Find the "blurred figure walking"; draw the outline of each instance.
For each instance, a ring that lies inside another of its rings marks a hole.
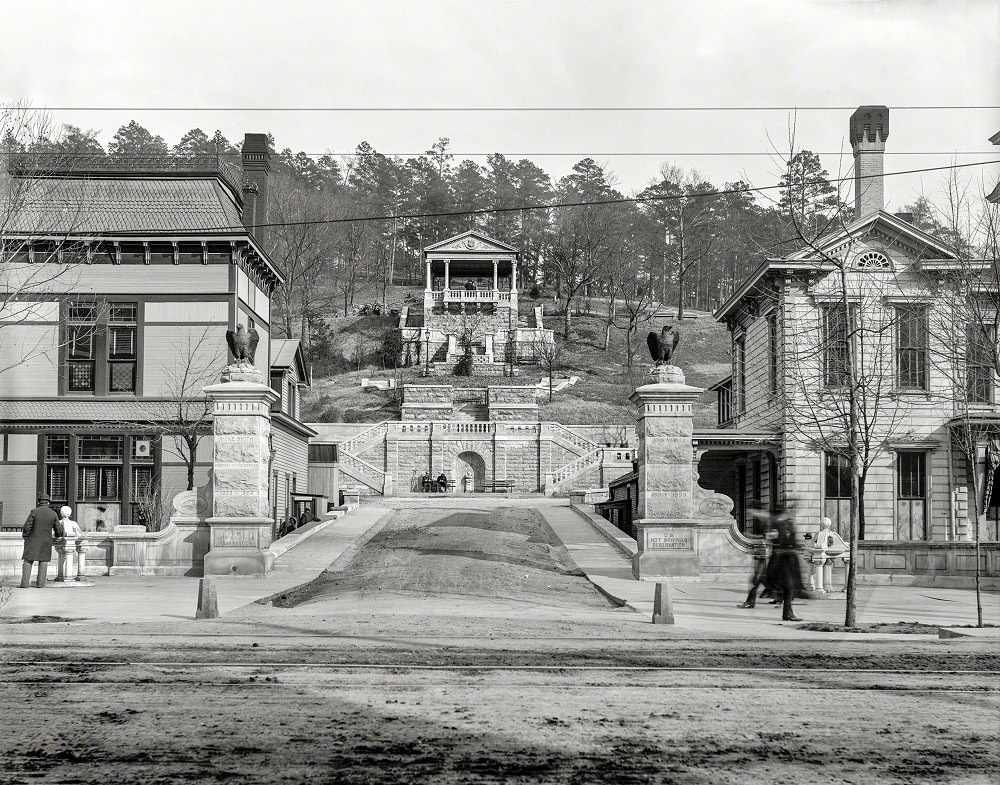
[[[796,597],[804,596],[804,592],[793,513],[787,510],[776,516],[772,542],[773,552],[767,568],[765,580],[768,589],[773,593],[781,592],[782,600],[782,621],[801,621],[794,613],[792,603]]]
[[[750,515],[759,522],[758,527],[762,539],[754,547],[753,560],[753,570],[750,588],[745,601],[737,607],[744,608],[754,608],[756,604],[758,588],[765,583],[768,563],[768,536],[772,528],[773,515],[760,510],[751,510]]]

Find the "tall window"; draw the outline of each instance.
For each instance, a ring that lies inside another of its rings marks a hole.
[[[822,307],[822,329],[823,383],[825,387],[843,387],[849,382],[848,366],[849,328],[848,312],[842,304]]]
[[[110,303],[107,352],[108,356],[108,392],[136,392],[136,363],[137,303]]]
[[[736,368],[735,379],[735,390],[737,401],[737,405],[739,414],[744,414],[746,410],[746,400],[747,396],[746,385],[746,360],[745,337],[741,336],[735,339],[735,345],[734,343]]]
[[[769,367],[769,377],[770,393],[777,394],[779,385],[778,382],[778,356],[779,352],[778,329],[777,312],[774,311],[767,316],[768,337],[769,357],[768,355]]]
[[[110,393],[134,393],[137,389],[137,324],[138,304],[134,302],[114,302],[106,303],[69,303],[66,313],[66,358],[67,372],[66,389],[70,392],[87,392],[100,395]]]
[[[970,403],[992,403],[994,383],[993,376],[993,353],[992,348],[996,333],[996,325],[968,324],[966,334],[966,388],[967,398]]]
[[[826,452],[824,456],[824,515],[833,521],[833,529],[843,535],[849,531],[851,486],[850,480],[851,464],[847,457],[838,453]]]
[[[928,389],[928,323],[927,308],[920,306],[902,306],[896,308],[897,328],[897,384],[899,388],[924,390]]]
[[[68,491],[70,448],[70,437],[66,435],[46,435],[45,440],[45,460],[46,464],[45,477],[45,489],[54,504],[64,504],[68,502]]]
[[[927,498],[926,475],[926,452],[906,452],[902,451],[897,454],[897,491],[896,540],[919,540],[926,539],[926,514]]]
[[[68,305],[67,322],[67,343],[68,389],[73,392],[94,392],[96,383],[96,345],[98,314],[97,304],[91,303],[72,303]]]

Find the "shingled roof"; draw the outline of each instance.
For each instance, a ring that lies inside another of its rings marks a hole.
[[[24,194],[24,208],[16,211],[4,229],[5,233],[42,235],[47,234],[93,235],[130,233],[141,234],[221,234],[246,233],[236,203],[215,176],[164,176],[148,175],[124,177],[75,176],[33,179],[27,184]]]
[[[63,423],[90,423],[131,421],[136,422],[169,422],[176,418],[176,404],[168,401],[114,400],[90,400],[76,399],[54,400],[23,400],[0,400],[0,420],[10,428],[22,423],[56,422]]]

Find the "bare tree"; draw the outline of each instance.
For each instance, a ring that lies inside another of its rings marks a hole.
[[[71,297],[78,278],[79,264],[86,258],[87,248],[72,238],[80,223],[80,207],[86,199],[87,184],[83,181],[69,183],[63,178],[45,176],[70,170],[76,161],[66,151],[64,143],[68,132],[65,126],[56,134],[48,115],[21,104],[0,106],[0,149],[3,159],[0,171],[0,374],[42,355],[51,356],[66,338],[43,328],[31,329],[32,322],[56,322],[61,302]],[[58,198],[59,212],[50,209],[52,198]]]
[[[202,330],[178,337],[173,344],[173,361],[164,365],[164,396],[166,403],[161,406],[148,406],[149,413],[145,417],[130,421],[115,420],[114,427],[145,433],[162,440],[163,450],[184,461],[186,468],[186,490],[194,490],[198,448],[203,438],[212,434],[212,404],[203,391],[204,387],[217,382],[229,357],[219,329],[207,327]]]
[[[132,489],[133,500],[138,520],[142,521],[149,531],[154,532],[162,530],[169,522],[172,511],[172,505],[169,500],[164,497],[160,484],[156,483],[138,485]]]
[[[899,436],[907,424],[908,409],[897,394],[897,373],[927,374],[926,366],[896,370],[892,338],[902,322],[911,319],[913,312],[889,305],[889,295],[898,293],[898,281],[872,275],[870,270],[858,269],[859,250],[865,245],[863,231],[853,235],[848,226],[849,212],[827,206],[844,202],[821,189],[788,202],[785,217],[802,250],[791,258],[814,271],[816,281],[808,292],[817,307],[801,302],[785,306],[786,313],[774,329],[781,330],[780,353],[771,374],[777,379],[777,363],[780,359],[782,382],[771,392],[780,401],[784,431],[823,454],[842,457],[846,463],[849,488],[848,532],[849,556],[845,626],[856,626],[858,542],[864,535],[864,501],[867,476],[894,436]],[[788,179],[794,181],[800,156],[789,156]],[[830,237],[839,230],[839,243],[831,246]],[[919,318],[906,329],[920,330]],[[794,150],[794,130],[790,142]]]
[[[636,340],[641,328],[651,320],[656,300],[656,292],[652,281],[644,280],[636,274],[637,270],[630,266],[625,268],[634,274],[620,276],[616,283],[616,298],[621,304],[616,317],[616,326],[624,332],[625,354],[623,360],[624,371],[630,385],[635,388],[634,370],[636,353],[643,345],[643,341]]]
[[[970,198],[968,184],[960,180],[957,171],[951,170],[945,182],[945,208],[935,222],[941,226],[957,251],[955,261],[945,265],[928,265],[937,295],[936,318],[931,323],[932,348],[931,359],[936,373],[946,381],[937,390],[942,403],[952,409],[952,447],[962,456],[966,471],[967,502],[976,558],[975,585],[977,604],[977,626],[983,627],[981,576],[981,546],[996,468],[990,462],[1000,459],[1000,442],[997,430],[989,415],[994,409],[996,379],[1000,378],[1000,317],[1000,207],[987,201]],[[987,463],[982,481],[978,470],[980,450],[986,446]]]
[[[532,352],[536,361],[546,372],[548,379],[548,402],[552,402],[555,371],[561,369],[564,344],[560,343],[554,335],[549,341],[546,336],[540,334],[535,337],[531,345]]]

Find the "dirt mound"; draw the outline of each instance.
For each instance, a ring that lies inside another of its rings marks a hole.
[[[336,572],[328,570],[309,583],[273,600],[274,607],[295,607],[308,603],[341,598],[348,594],[365,595],[375,592],[394,592],[416,594],[536,601],[548,605],[566,605],[608,608],[608,602],[583,576],[542,516],[534,509],[504,508],[489,512],[455,512],[441,517],[441,510],[399,515],[363,546],[347,566]]]

